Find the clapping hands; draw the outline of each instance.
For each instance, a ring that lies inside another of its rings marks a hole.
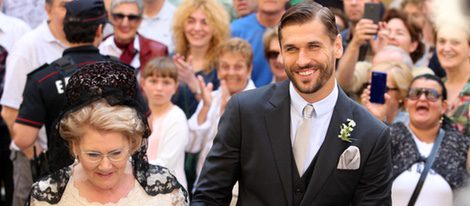
[[[200,92],[198,81],[195,75],[194,70],[192,66],[192,58],[193,57],[189,56],[186,62],[185,57],[179,54],[175,54],[173,57],[173,60],[178,70],[178,77],[179,81],[184,83],[187,84],[192,93],[197,94],[201,93]]]

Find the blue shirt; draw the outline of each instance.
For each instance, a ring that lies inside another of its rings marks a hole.
[[[256,17],[256,13],[254,13],[249,15],[233,21],[231,25],[232,37],[238,37],[243,39],[249,42],[253,49],[253,69],[251,78],[257,87],[260,87],[267,84],[271,83],[273,76],[268,62],[264,55],[263,36],[267,28],[260,24]]]

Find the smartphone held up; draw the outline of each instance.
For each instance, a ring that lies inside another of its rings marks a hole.
[[[364,13],[363,18],[372,20],[375,23],[373,24],[378,24],[382,17],[381,5],[378,3],[367,2],[364,6]]]
[[[386,84],[387,80],[387,73],[375,71],[372,71],[371,76],[370,98],[370,102],[374,103],[383,104],[385,103],[385,98],[384,96],[386,92],[387,88]]]

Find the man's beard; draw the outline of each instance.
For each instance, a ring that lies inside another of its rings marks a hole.
[[[318,64],[308,64],[308,65],[300,67],[296,66],[288,71],[286,69],[286,73],[296,89],[301,93],[310,94],[314,93],[321,89],[328,81],[331,77],[333,73],[333,68],[329,67],[328,65]],[[299,82],[298,81],[300,80],[295,79],[292,71],[297,71],[306,68],[315,68],[317,71],[314,72],[320,72],[320,73],[317,79],[313,79],[309,81],[315,81],[313,85],[309,86],[311,85],[304,86]]]

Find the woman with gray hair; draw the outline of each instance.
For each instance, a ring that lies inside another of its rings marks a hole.
[[[101,53],[107,55],[118,57],[122,62],[132,66],[137,69],[143,68],[149,60],[155,57],[164,56],[168,56],[168,48],[164,44],[147,38],[137,33],[137,31],[142,21],[143,11],[143,5],[142,0],[111,0],[110,7],[110,21],[113,26],[114,34],[105,39],[99,47]]]

